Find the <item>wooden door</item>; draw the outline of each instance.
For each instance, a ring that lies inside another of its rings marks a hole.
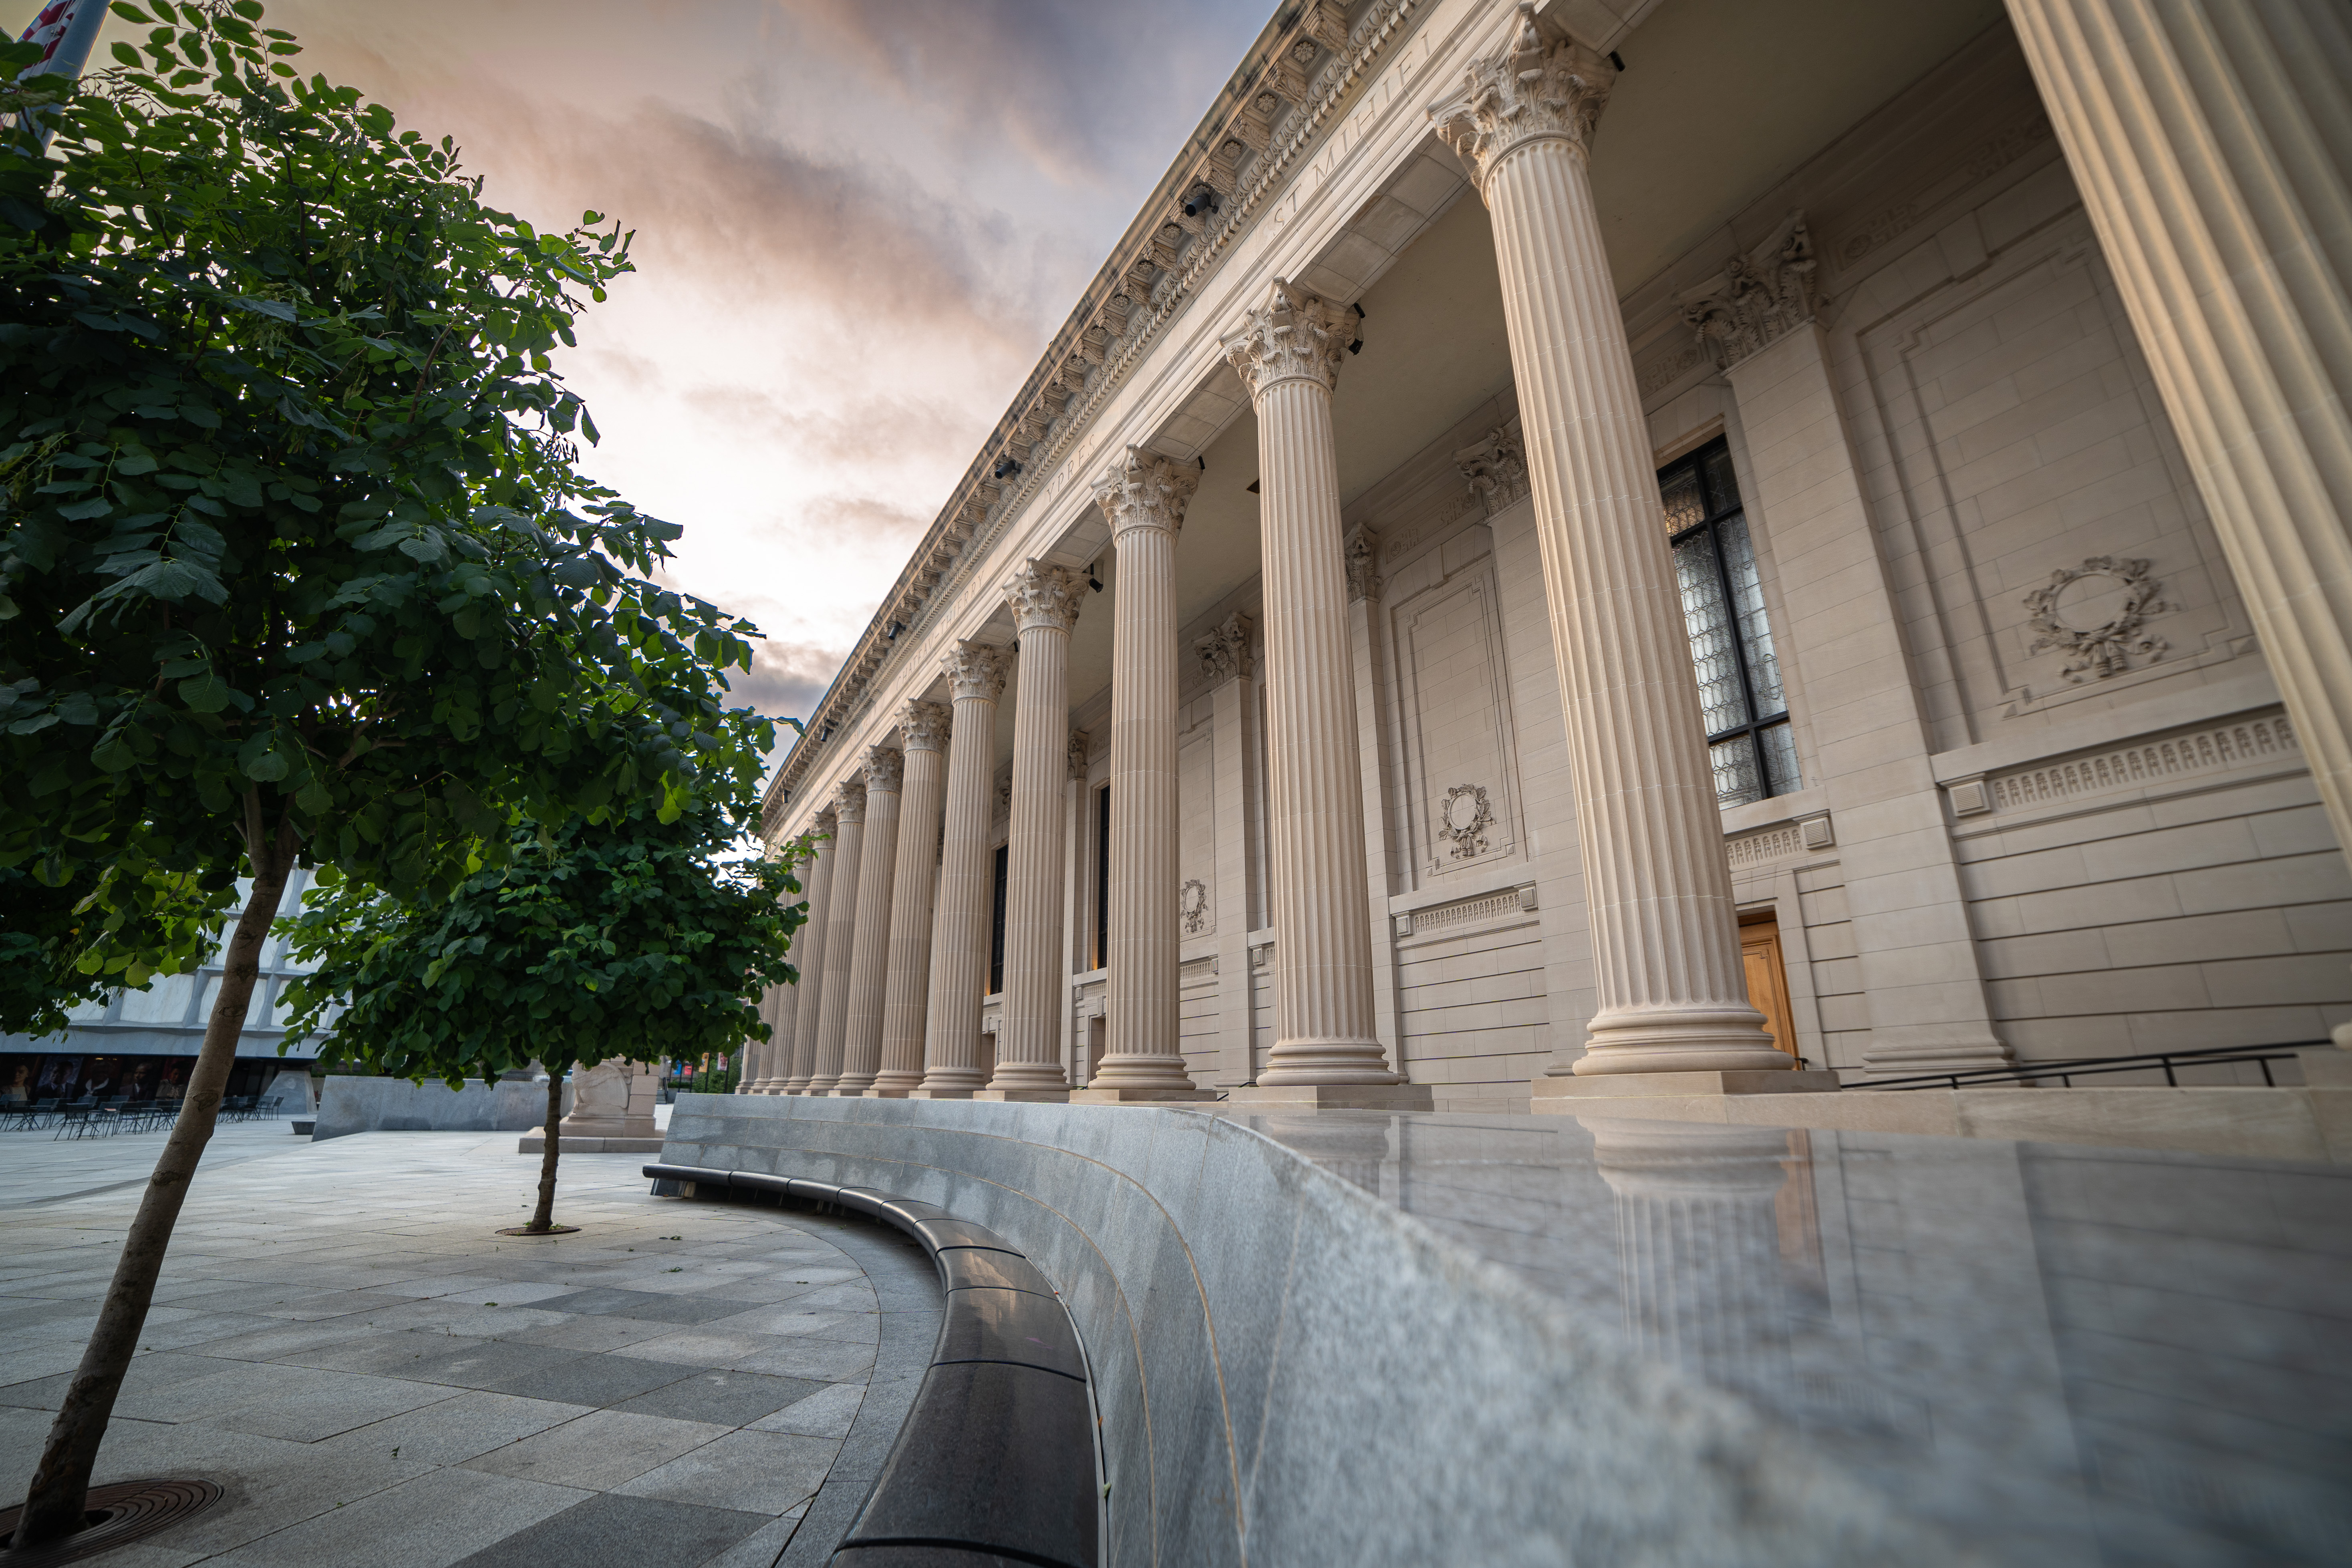
[[[1798,1051],[1776,914],[1769,911],[1742,917],[1739,931],[1749,1003],[1765,1016],[1765,1026],[1778,1047],[1795,1058]]]

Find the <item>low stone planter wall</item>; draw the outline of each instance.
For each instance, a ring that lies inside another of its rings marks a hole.
[[[1948,1542],[1835,1468],[1786,1443],[1748,1408],[1583,1327],[1525,1284],[1255,1132],[1213,1117],[1169,1109],[748,1096],[682,1096],[672,1115],[664,1163],[811,1178],[914,1197],[1001,1232],[1042,1270],[1071,1310],[1095,1376],[1109,1494],[1104,1564],[1674,1563],[1679,1564],[1940,1563],[1963,1560]]]
[[[490,1083],[469,1079],[457,1091],[437,1081],[422,1084],[390,1078],[331,1076],[325,1080],[312,1137],[318,1142],[365,1131],[518,1131],[544,1126],[547,1091],[543,1083],[511,1081]],[[564,1102],[570,1106],[570,1089],[567,1085]]]

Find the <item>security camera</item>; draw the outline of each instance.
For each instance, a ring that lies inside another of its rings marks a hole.
[[[1204,212],[1216,213],[1220,206],[1219,198],[1213,188],[1203,183],[1194,187],[1185,197],[1181,210],[1186,217],[1198,217]]]
[[[997,480],[1003,480],[1022,471],[1022,465],[1014,458],[1009,455],[1001,458],[993,467],[991,476]]]

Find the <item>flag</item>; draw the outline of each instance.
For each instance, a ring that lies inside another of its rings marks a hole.
[[[18,74],[19,81],[45,73],[60,73],[78,78],[87,63],[97,34],[107,14],[107,0],[52,0],[37,13],[17,41],[40,45],[43,52],[41,60]],[[19,115],[19,129],[36,151],[47,146],[50,132],[44,110],[33,110]]]
[[[94,37],[106,11],[105,0],[53,0],[39,11],[20,37],[19,41],[42,45],[42,61],[22,73],[23,77],[57,71],[78,76],[87,62]]]

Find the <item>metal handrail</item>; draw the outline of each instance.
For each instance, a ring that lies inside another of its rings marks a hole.
[[[2333,1044],[2326,1039],[2273,1045],[2218,1047],[2197,1050],[2144,1053],[2133,1056],[2073,1058],[2006,1068],[1919,1075],[1842,1085],[1852,1089],[1898,1090],[1937,1087],[1984,1087],[2006,1083],[2031,1083],[2053,1078],[2070,1088],[2074,1078],[2158,1068],[2165,1073],[2167,1085],[2179,1087],[2176,1066],[2217,1066],[2242,1063],[2260,1064],[2266,1086],[2276,1087],[2269,1063],[2292,1058],[2296,1051]]]

